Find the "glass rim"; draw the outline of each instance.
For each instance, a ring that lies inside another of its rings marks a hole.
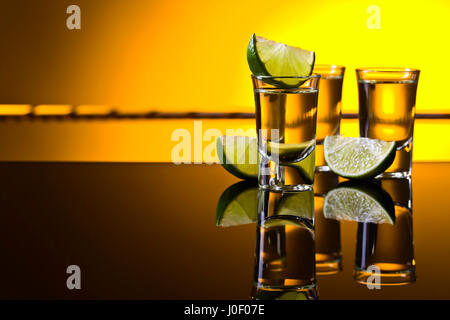
[[[261,80],[264,79],[317,79],[321,77],[321,76],[322,75],[313,73],[314,74],[312,74],[308,76],[273,76],[257,75],[251,74],[251,77]]]
[[[388,67],[364,67],[360,68],[356,68],[355,71],[358,72],[382,73],[399,73],[410,72],[415,73],[420,72],[420,69],[412,68],[389,67]]]
[[[346,69],[346,67],[342,65],[332,64],[314,64],[314,68],[317,67],[322,68],[339,69]]]

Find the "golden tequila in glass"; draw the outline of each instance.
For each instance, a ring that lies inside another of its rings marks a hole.
[[[354,273],[354,277],[357,282],[364,284],[368,284],[368,278],[374,275],[372,266],[379,268],[379,273],[380,285],[403,285],[415,282],[415,266],[413,236],[412,204],[411,195],[411,182],[410,178],[397,179],[389,178],[384,178],[379,181],[382,188],[390,194],[394,203],[395,213],[395,220],[393,225],[386,223],[382,224],[364,223],[359,223],[358,227],[356,259]]]
[[[342,97],[342,90],[345,67],[333,65],[315,65],[313,72],[320,75],[318,100],[317,109],[316,150],[316,171],[329,171],[324,158],[323,142],[326,136],[337,135],[340,133],[340,126],[342,107],[341,103]]]
[[[308,77],[274,77],[252,76],[254,89],[260,161],[259,174],[259,183],[260,187],[273,190],[312,190],[314,176],[315,162],[316,128],[318,85],[320,76],[313,75]],[[285,83],[289,83],[288,87]]]
[[[401,178],[410,176],[411,172],[412,158],[413,134],[415,114],[415,106],[418,81],[420,71],[413,69],[389,69],[374,68],[370,69],[357,69],[358,88],[359,96],[359,116],[360,136],[364,137],[375,138],[386,141],[395,141],[397,150],[394,163],[381,175],[385,177],[396,177]]]

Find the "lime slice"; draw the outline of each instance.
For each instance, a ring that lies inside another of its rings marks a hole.
[[[331,171],[340,176],[351,179],[365,179],[374,177],[383,172],[393,163],[396,153],[395,142],[386,142],[378,139],[345,137],[338,135],[336,136],[327,136],[324,141],[324,150],[325,160]]]
[[[303,192],[297,192],[285,193],[281,198],[277,204],[275,210],[275,215],[281,215],[296,216],[309,219],[314,219],[314,193],[311,191],[305,191]]]
[[[304,50],[300,48],[290,46],[260,37],[253,34],[248,46],[247,53],[247,58],[250,69],[255,76],[269,76],[282,77],[286,76],[295,77],[303,77],[311,75],[315,60],[315,53],[312,51]],[[296,87],[302,84],[305,80],[297,79],[285,79],[281,78],[275,81],[283,87]]]
[[[256,294],[255,299],[258,300],[309,300],[308,295],[306,292],[287,291],[275,290],[269,290],[259,289]]]
[[[222,194],[218,202],[216,210],[216,225],[226,227],[231,226],[242,225],[252,223],[257,220],[257,205],[258,189],[256,185],[245,181],[240,181],[226,189]]]
[[[278,155],[281,162],[282,161],[300,161],[296,159],[301,159],[310,154],[306,152],[309,147],[311,151],[315,144],[315,140],[311,140],[302,143],[294,144],[280,143],[271,141],[267,141],[267,150],[270,155]]]
[[[258,143],[256,138],[241,136],[223,136],[217,138],[216,142],[217,150],[217,154],[222,165],[225,169],[235,176],[242,179],[256,179],[258,176]]]
[[[325,218],[339,220],[344,220],[380,224],[385,223],[394,224],[395,220],[395,209],[393,201],[390,195],[379,186],[370,182],[360,182],[348,181],[338,185],[325,196],[323,207],[323,213]]]
[[[296,169],[299,175],[304,179],[305,183],[309,184],[313,184],[315,171],[315,149],[312,149],[312,152],[311,152],[304,158],[301,161],[292,163],[288,162],[280,162],[281,165]]]
[[[293,291],[291,292],[286,292],[282,294],[274,300],[308,300],[306,293],[302,292],[297,292]]]
[[[263,222],[262,226],[267,229],[268,228],[280,227],[287,226],[291,226],[303,228],[313,233],[313,230],[309,229],[304,223],[294,218],[290,219],[286,219],[281,217],[282,216],[278,217],[275,216],[268,219]]]

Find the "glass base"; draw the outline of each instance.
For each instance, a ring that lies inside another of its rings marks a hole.
[[[315,282],[314,284],[303,286],[298,287],[292,286],[282,287],[284,286],[266,286],[259,284],[253,286],[251,296],[252,300],[318,300],[318,295]]]
[[[340,259],[324,261],[317,261],[317,257],[316,260],[316,274],[319,275],[330,275],[339,274],[342,270],[342,260]]]
[[[411,171],[403,171],[401,172],[384,172],[375,177],[378,178],[389,178],[400,179],[409,178],[411,175]]]
[[[376,275],[380,276],[379,277],[379,286],[395,286],[408,285],[414,283],[416,279],[415,274],[415,269],[413,266],[411,269],[399,271],[394,271],[390,272],[388,271],[384,271],[378,274],[364,270],[356,269],[353,272],[353,277],[357,283],[365,285],[374,285],[376,284],[373,280]],[[369,281],[369,276],[371,281]]]
[[[279,192],[288,191],[312,191],[313,189],[313,185],[276,185],[278,184],[265,185],[259,184],[259,188],[264,189],[262,190],[267,190]]]

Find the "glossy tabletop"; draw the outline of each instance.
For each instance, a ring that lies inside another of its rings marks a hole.
[[[0,299],[247,299],[251,297],[254,280],[257,222],[226,227],[216,226],[216,207],[223,192],[239,180],[228,173],[219,165],[177,165],[166,163],[20,163],[0,162],[0,198],[2,202],[0,232],[0,245],[2,284],[0,288]],[[450,299],[450,236],[450,163],[414,163],[412,178],[412,239],[407,246],[412,245],[416,279],[412,284],[397,286],[382,286],[379,290],[357,283],[353,277],[357,252],[357,221],[339,221],[342,270],[332,275],[316,275],[319,299]],[[70,264],[81,268],[81,290],[68,290],[65,283],[69,275],[65,272]],[[316,225],[316,232],[320,232],[320,225]]]

